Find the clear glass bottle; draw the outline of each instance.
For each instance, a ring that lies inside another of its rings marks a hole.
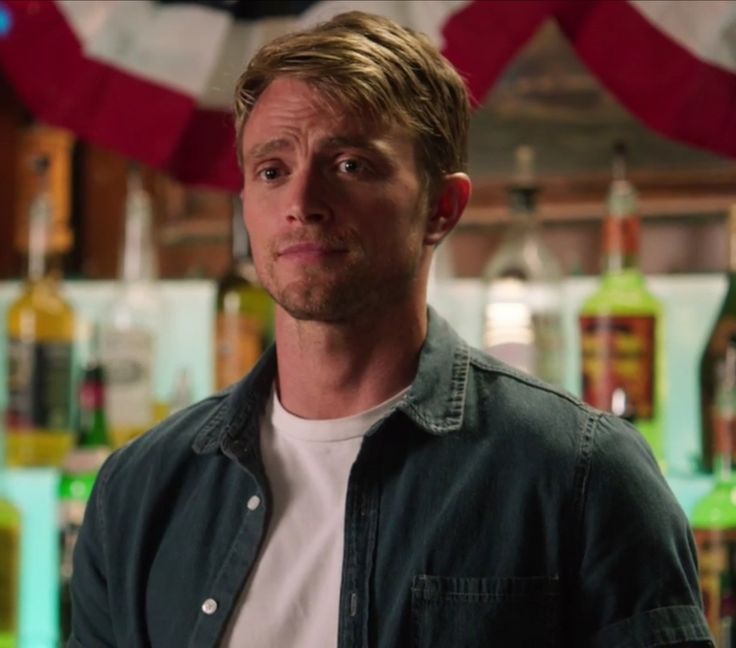
[[[645,278],[639,266],[640,229],[637,192],[626,176],[626,149],[620,142],[614,149],[613,176],[609,191],[603,239],[604,267],[600,284],[596,292],[584,302],[579,313],[582,359],[582,396],[587,403],[606,411],[612,411],[615,397],[620,398],[622,392],[639,429],[651,446],[662,467],[665,459],[663,412],[664,373],[663,366],[662,306],[647,288]]]
[[[236,199],[233,203],[231,239],[232,251],[231,265],[224,276],[218,281],[216,301],[215,358],[215,383],[218,390],[240,380],[253,367],[264,350],[273,339],[274,304],[270,296],[258,281],[252,259],[247,231],[244,224],[241,203]]]
[[[76,319],[74,310],[62,295],[61,286],[60,256],[52,248],[51,232],[53,225],[49,159],[41,156],[35,161],[36,193],[29,210],[28,274],[20,296],[10,305],[6,323],[8,339],[8,401],[7,418],[8,440],[8,463],[15,466],[58,466],[73,445],[74,429],[74,351]]]
[[[707,619],[718,648],[732,647],[736,641],[736,527],[736,474],[732,460],[736,429],[736,334],[729,339],[723,357],[714,364],[714,402],[711,412],[715,439],[714,446],[715,485],[711,491],[695,505],[691,519],[698,552],[701,586]]]
[[[563,305],[562,275],[559,263],[543,242],[535,217],[539,189],[534,172],[534,152],[529,146],[520,146],[516,152],[516,174],[508,193],[511,222],[508,231],[497,252],[488,262],[483,273],[485,290],[482,341],[484,349],[498,359],[549,382],[561,385],[564,380],[564,356],[561,313]]]
[[[20,576],[21,538],[22,521],[20,512],[10,499],[6,491],[4,445],[5,447],[5,430],[0,420],[0,648],[17,648],[19,641]]]
[[[107,380],[106,388],[107,419],[112,446],[118,447],[149,429],[155,421],[155,377],[157,353],[157,333],[162,312],[156,290],[157,260],[153,237],[151,198],[143,187],[139,170],[133,167],[129,177],[124,239],[121,256],[121,266],[116,290],[100,328],[100,356]]]
[[[701,438],[703,467],[709,471],[713,470],[715,435],[713,424],[713,409],[715,402],[714,368],[717,362],[723,358],[727,342],[732,335],[736,334],[736,205],[732,205],[728,218],[728,228],[729,250],[727,276],[727,289],[701,357],[699,372],[699,377],[701,400]],[[736,460],[736,446],[734,449],[734,460]]]

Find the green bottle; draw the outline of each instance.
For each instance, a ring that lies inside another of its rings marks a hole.
[[[69,453],[64,463],[59,486],[60,518],[60,549],[61,553],[60,576],[61,587],[60,600],[61,637],[64,644],[69,639],[71,617],[70,582],[73,570],[73,553],[76,540],[84,518],[85,509],[100,467],[109,454],[110,448],[105,412],[105,391],[104,370],[100,363],[93,361],[85,367],[80,388],[79,409],[80,414],[77,435],[77,447]]]
[[[626,177],[625,147],[618,143],[614,149],[613,176],[609,191],[603,239],[604,269],[598,290],[584,302],[579,315],[582,358],[582,396],[585,401],[602,410],[611,411],[615,399],[623,396],[639,429],[652,448],[660,466],[664,466],[664,427],[663,423],[664,369],[662,319],[662,306],[648,289],[639,265],[640,231],[636,190]]]
[[[104,368],[98,361],[91,361],[84,369],[80,391],[79,418],[77,441],[77,447],[89,450],[102,448],[105,454],[110,445],[105,408],[105,389]]]
[[[19,644],[20,567],[21,549],[21,515],[19,510],[12,502],[6,493],[4,448],[5,444],[5,431],[2,425],[3,417],[0,416],[0,648],[16,648]]]
[[[718,646],[732,646],[736,639],[734,624],[736,620],[736,540],[736,472],[733,468],[732,459],[736,428],[736,335],[730,338],[724,356],[715,365],[715,404],[712,410],[715,435],[715,483],[713,489],[695,506],[691,519],[698,551],[701,585],[707,620]]]

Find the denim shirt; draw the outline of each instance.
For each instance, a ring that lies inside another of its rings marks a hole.
[[[351,470],[347,490],[343,563],[337,648],[405,648],[499,646],[622,646],[712,645],[702,611],[693,541],[688,525],[641,436],[629,424],[585,406],[573,397],[518,372],[467,346],[432,309],[414,384],[392,413],[369,430]],[[209,648],[217,646],[263,543],[272,505],[260,455],[259,422],[275,376],[275,352],[272,348],[242,382],[177,414],[110,457],[99,476],[77,545],[72,585],[73,611],[71,647]]]

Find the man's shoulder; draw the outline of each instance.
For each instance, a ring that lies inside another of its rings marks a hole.
[[[473,347],[469,347],[469,362],[474,381],[467,388],[475,390],[475,395],[484,399],[489,398],[494,402],[494,406],[502,411],[510,409],[521,415],[541,416],[548,422],[551,412],[558,414],[565,412],[574,417],[586,419],[599,416],[601,412],[590,406],[563,388],[536,378],[497,359],[485,352]]]
[[[596,409],[565,390],[535,378],[504,363],[477,349],[470,349],[470,361],[474,378],[467,387],[466,414],[470,417],[476,417],[476,424],[485,425],[491,435],[503,435],[511,443],[522,444],[545,453],[555,448],[570,450],[580,459],[589,454],[603,455],[605,461],[616,461],[618,457],[630,457],[632,453],[650,455],[650,451],[639,431],[629,423],[610,413]]]

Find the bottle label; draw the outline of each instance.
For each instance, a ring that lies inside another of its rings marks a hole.
[[[216,388],[221,389],[240,380],[257,362],[264,349],[266,332],[264,325],[260,318],[249,314],[224,312],[218,314],[216,324],[216,347],[215,351],[216,367]]]
[[[17,529],[9,528],[0,528],[0,635],[13,634],[17,629],[17,615],[19,592],[20,533]]]
[[[731,646],[736,637],[736,629],[733,624],[736,620],[736,529],[723,530],[694,528],[694,533],[698,554],[701,588],[706,618],[718,646]]]
[[[17,432],[37,430],[67,432],[72,428],[73,348],[70,342],[28,342],[11,337],[8,347],[8,404],[7,417],[8,425]]]
[[[614,393],[618,390],[623,390],[636,419],[653,419],[655,412],[654,394],[655,376],[655,335],[656,321],[654,316],[580,316],[582,352],[582,395],[586,402],[602,410],[610,411]]]
[[[154,348],[153,335],[145,329],[130,329],[122,330],[109,328],[102,331],[100,338],[100,352],[105,366],[107,382],[105,396],[108,422],[111,428],[146,428],[153,424],[153,376]]]

